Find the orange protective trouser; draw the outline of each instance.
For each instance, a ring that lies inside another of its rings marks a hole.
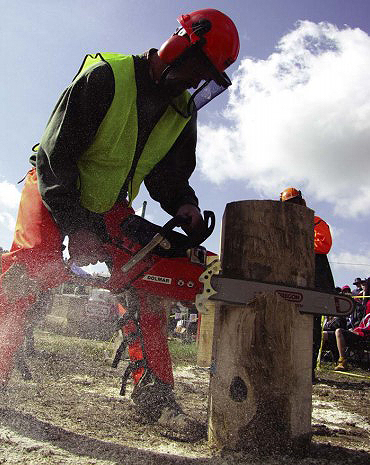
[[[167,316],[158,298],[149,296],[142,291],[138,291],[135,296],[137,300],[136,304],[139,305],[139,315],[138,321],[134,319],[127,322],[122,329],[124,334],[129,340],[128,349],[131,363],[139,362],[145,360],[145,366],[159,379],[163,382],[172,385],[174,384],[172,365],[167,339]],[[135,384],[138,383],[144,373],[144,367],[139,367],[131,373]]]
[[[55,287],[70,278],[70,273],[66,270],[62,257],[62,238],[58,228],[52,217],[44,205],[38,190],[36,170],[32,169],[27,175],[21,198],[13,242],[10,252],[2,255],[2,274],[0,278],[0,382],[7,382],[11,373],[15,353],[22,344],[27,310],[35,300],[35,296],[31,294],[25,296],[15,301],[10,299],[9,295],[5,293],[1,285],[6,274],[10,272],[12,265],[22,265],[26,270],[27,276],[35,280],[39,290]],[[132,361],[138,360],[145,356],[147,364],[158,378],[167,383],[173,383],[171,359],[168,349],[165,312],[159,309],[157,305],[153,306],[153,299],[141,290],[137,294],[139,300],[140,312],[139,322],[141,338],[130,343],[129,352]],[[113,207],[105,216],[106,227],[111,237],[119,239],[121,234],[120,225],[125,217],[135,212],[126,205],[122,204]],[[141,368],[132,374],[136,383],[142,374]],[[109,249],[110,254],[121,253],[111,245]]]
[[[45,289],[58,285],[66,279],[67,275],[62,259],[62,242],[60,233],[54,221],[42,202],[38,191],[37,184],[36,170],[32,169],[27,175],[21,198],[13,241],[10,252],[2,255],[2,273],[0,279],[0,382],[6,383],[10,375],[14,356],[17,350],[22,343],[27,310],[35,300],[35,296],[31,294],[15,300],[3,289],[2,284],[5,277],[13,265],[21,265],[26,271],[27,277],[36,279],[39,289]]]

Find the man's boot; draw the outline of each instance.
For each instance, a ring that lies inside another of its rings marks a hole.
[[[167,437],[186,442],[194,442],[202,439],[206,437],[206,429],[205,425],[185,414],[182,409],[176,401],[172,386],[163,382],[158,379],[148,370],[134,387],[131,397],[137,412],[142,418],[151,423],[155,424],[160,433]]]

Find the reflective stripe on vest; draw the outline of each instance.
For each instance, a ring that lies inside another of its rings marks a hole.
[[[101,61],[106,61],[112,68],[115,81],[115,94],[111,105],[98,130],[93,142],[78,161],[78,166],[80,174],[79,187],[81,195],[80,199],[81,205],[93,212],[102,213],[110,210],[116,201],[120,191],[130,171],[134,157],[137,141],[138,128],[136,98],[137,92],[133,57],[117,54],[102,53],[94,56],[88,55],[85,59],[78,76],[91,66]],[[168,152],[182,131],[189,120],[178,114],[173,108],[169,106],[150,134],[141,154],[134,173],[130,188],[130,204],[137,195],[141,184],[145,177]],[[189,93],[185,92],[175,100],[176,106],[182,108],[186,105],[189,98]]]

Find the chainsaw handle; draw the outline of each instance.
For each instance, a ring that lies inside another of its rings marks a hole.
[[[191,222],[191,218],[178,215],[168,221],[161,229],[161,230],[160,234],[165,237],[167,233],[174,229],[175,227],[179,227],[189,225]]]
[[[213,233],[215,226],[215,215],[213,211],[204,210],[203,228],[201,232],[199,233],[190,234],[188,237],[189,244],[189,248],[198,246],[202,243]],[[191,222],[191,218],[182,216],[176,216],[170,220],[162,227],[161,234],[165,237],[167,233],[175,227],[179,227],[189,225]]]
[[[204,214],[203,227],[201,231],[189,235],[189,239],[190,247],[196,247],[203,243],[213,232],[215,225],[215,215],[213,211],[204,210]]]
[[[203,238],[202,242],[206,240],[213,232],[215,227],[215,215],[213,211],[204,210],[204,222],[206,227],[206,231],[204,235],[204,240]]]

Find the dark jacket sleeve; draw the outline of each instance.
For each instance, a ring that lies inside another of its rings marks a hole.
[[[154,168],[146,177],[144,181],[146,188],[153,199],[159,202],[162,208],[171,215],[175,215],[179,207],[185,204],[192,204],[198,207],[198,200],[194,191],[189,184],[189,179],[195,169],[196,163],[196,158],[195,154],[197,134],[196,126],[197,122],[196,112],[194,114],[168,153]]]
[[[330,291],[335,289],[335,285],[333,277],[328,259],[326,254],[319,254],[315,253],[315,288],[326,290]]]
[[[77,165],[77,161],[92,142],[99,127],[113,99],[114,93],[114,77],[110,66],[103,62],[91,68],[70,85],[62,94],[48,122],[44,133],[42,137],[36,159],[36,163],[40,193],[45,205],[64,234],[68,234],[80,228],[96,230],[102,222],[101,215],[91,213],[80,205],[80,195],[77,185],[79,173]]]

